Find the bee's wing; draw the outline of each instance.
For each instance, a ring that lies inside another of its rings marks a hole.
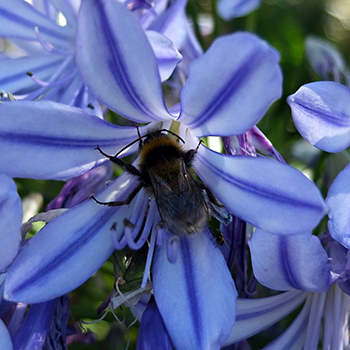
[[[194,234],[203,230],[207,227],[209,218],[209,211],[200,186],[193,178],[185,164],[183,164],[180,173],[171,181],[166,181],[162,178],[151,172],[149,173],[154,191],[155,197],[161,217],[167,225],[171,233],[178,235]]]

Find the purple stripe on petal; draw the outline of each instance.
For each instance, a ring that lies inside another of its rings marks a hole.
[[[327,209],[318,188],[298,170],[270,159],[240,156],[230,156],[217,153],[210,150],[204,146],[200,146],[194,164],[196,172],[215,195],[227,208],[230,212],[257,227],[276,233],[283,234],[303,232],[314,227],[324,215]]]
[[[114,154],[123,147],[137,138],[136,128],[116,126],[76,108],[48,101],[41,101],[33,102],[24,101],[20,102],[8,102],[0,104],[0,156],[2,160],[0,164],[0,170],[12,177],[19,177],[63,179],[80,175],[108,159],[96,149],[98,145],[107,154]]]
[[[237,312],[235,324],[228,339],[225,343],[225,345],[231,344],[247,338],[270,326],[283,318],[299,306],[306,298],[309,292],[291,291],[270,297],[257,299],[237,299]]]
[[[295,125],[302,136],[310,143],[316,147],[329,152],[339,152],[349,146],[350,142],[350,89],[343,85],[334,82],[326,81],[321,82],[316,82],[304,85],[294,94],[288,97],[288,104],[290,105]]]
[[[8,300],[35,303],[46,301],[67,293],[85,282],[108,258],[114,249],[111,236],[111,226],[116,227],[118,238],[120,238],[124,227],[122,222],[125,218],[129,218],[133,209],[134,201],[129,206],[109,207],[101,205],[90,199],[65,212],[49,223],[30,240],[20,253],[10,268],[5,284],[4,296]],[[123,175],[110,185],[98,196],[99,200],[105,201],[125,199],[128,194],[137,183],[137,179],[128,180],[127,175]]]
[[[309,320],[309,316],[311,304],[311,300],[308,298],[306,302],[301,311],[290,326],[278,337],[272,342],[262,349],[265,350],[289,350],[312,349],[308,347],[305,347],[305,341],[306,333],[308,328]]]
[[[316,237],[307,232],[293,235],[277,235],[262,231],[257,229],[249,242],[252,260],[254,274],[258,281],[269,288],[277,290],[282,290],[297,289],[311,291],[320,293],[328,290],[330,286],[331,280],[330,270],[331,266],[326,252],[322,246],[320,240]]]
[[[243,33],[237,33],[217,39],[206,53],[191,65],[189,77],[181,93],[181,103],[182,109],[179,120],[187,125],[196,136],[216,135],[227,136],[242,134],[255,125],[263,116],[271,103],[281,95],[282,85],[282,77],[280,68],[278,64],[279,54],[257,37],[251,34]]]
[[[235,302],[237,294],[232,278],[222,255],[212,238],[208,230],[190,237],[181,237],[180,249],[176,262],[172,263],[168,261],[165,242],[155,253],[153,269],[154,295],[160,312],[167,330],[176,348],[185,350],[190,349],[219,349],[231,331],[235,316]]]
[[[144,32],[134,15],[116,0],[103,0],[98,2],[87,0],[83,2],[80,14],[77,38],[77,64],[86,83],[96,96],[100,100],[112,109],[132,120],[139,122],[148,122],[154,120],[162,120],[171,118],[165,106],[156,58]],[[99,49],[95,50],[98,44]]]

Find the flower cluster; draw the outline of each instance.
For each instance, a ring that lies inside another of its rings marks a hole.
[[[323,348],[340,349],[347,339],[349,303],[348,264],[350,244],[348,166],[335,179],[325,200],[316,184],[296,168],[289,165],[257,125],[273,103],[282,97],[282,72],[279,53],[268,42],[249,32],[240,31],[216,37],[204,51],[186,13],[187,0],[124,1],[108,0],[16,1],[0,3],[1,35],[5,48],[0,57],[0,239],[0,349],[66,349],[71,342],[93,342],[97,339],[91,331],[81,334],[81,327],[71,327],[69,293],[77,290],[108,261],[115,270],[108,297],[97,310],[111,312],[117,319],[116,310],[125,305],[140,323],[136,349],[193,349],[248,348],[248,338],[268,328],[301,306],[301,311],[284,331],[263,349],[316,349],[323,329]],[[303,137],[314,146],[329,152],[339,152],[350,145],[349,124],[350,90],[339,82],[320,82],[305,85],[288,98],[295,124]],[[22,224],[23,209],[16,185],[23,179],[66,181],[60,193],[46,208]],[[221,1],[217,4],[217,12],[226,20],[246,15],[260,5],[259,1]],[[321,43],[308,43],[313,67],[327,71]],[[328,230],[318,236],[316,227],[328,213]],[[44,221],[44,226],[33,234],[32,225]],[[113,174],[113,164],[125,171],[120,175]],[[333,64],[332,77],[338,76]],[[347,76],[344,64],[341,72]]]

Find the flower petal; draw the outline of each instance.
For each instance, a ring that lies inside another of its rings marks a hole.
[[[79,109],[48,101],[22,101],[20,102],[8,102],[0,104],[0,140],[1,144],[0,153],[0,171],[12,177],[26,177],[40,179],[64,179],[81,175],[96,166],[103,163],[107,159],[95,149],[98,144],[105,153],[114,154],[120,149],[137,138],[137,130],[133,127],[119,127],[106,122]]]
[[[0,318],[0,347],[1,349],[12,350],[13,348],[11,337],[3,321]]]
[[[44,303],[36,304],[31,306],[19,329],[13,337],[13,342],[15,349],[41,349],[45,342],[47,334],[48,335],[54,311],[58,299],[55,299]]]
[[[189,77],[181,93],[181,100],[182,110],[179,120],[187,125],[196,136],[218,135],[227,136],[244,133],[259,121],[263,116],[272,102],[281,96],[282,86],[282,77],[280,68],[278,64],[279,54],[264,42],[254,35],[246,33],[237,33],[216,39],[208,51],[191,65]]]
[[[304,232],[316,226],[326,212],[327,208],[319,191],[315,184],[294,168],[271,159],[245,156],[229,156],[214,152],[202,145],[198,150],[194,165],[194,169],[204,182],[218,199],[235,215],[257,227],[273,233],[284,234]]]
[[[331,285],[330,271],[331,265],[327,254],[318,238],[309,233],[305,233],[290,235],[279,235],[273,234],[257,229],[248,243],[250,248],[254,275],[260,283],[271,289],[282,290],[297,289],[321,293],[327,291]]]
[[[316,147],[328,152],[340,152],[350,145],[350,89],[343,85],[334,82],[326,81],[316,82],[304,85],[294,94],[289,96],[287,100],[291,108],[295,125],[302,136],[310,143]]]
[[[154,295],[165,325],[170,336],[176,348],[184,350],[189,349],[219,349],[225,341],[231,330],[235,319],[235,304],[237,293],[230,273],[220,251],[213,241],[208,230],[199,234],[188,237],[181,237],[179,242],[180,248],[176,263],[170,263],[167,258],[166,243],[156,251],[153,269]]]
[[[330,209],[329,214],[328,228],[331,235],[334,239],[349,249],[350,249],[350,176],[350,163],[338,175],[332,184],[327,195],[326,202]]]
[[[217,9],[220,16],[227,21],[228,21],[234,18],[244,16],[248,14],[260,6],[260,0],[219,0],[218,2]]]
[[[65,48],[73,41],[74,33],[69,26],[64,27],[57,25],[55,21],[51,20],[37,10],[27,2],[20,0],[13,0],[8,2],[4,1],[0,3],[0,19],[1,23],[0,32],[0,36],[11,38],[17,38],[27,40],[38,40],[34,28],[38,27],[43,40],[51,44],[60,48]]]
[[[290,350],[311,349],[307,347],[306,348],[305,343],[306,335],[310,318],[311,298],[308,298],[306,302],[301,311],[288,328],[278,337],[272,342],[262,349],[265,350]]]
[[[21,237],[20,231],[22,220],[22,204],[19,196],[17,193],[16,185],[13,180],[9,178],[4,174],[0,174],[0,243],[1,241],[0,250],[0,271],[4,270],[13,260],[17,254],[20,245]]]
[[[173,43],[169,39],[157,32],[153,31],[147,31],[146,33],[147,37],[158,60],[159,72],[162,81],[167,80],[173,72],[177,65],[182,59],[182,55],[177,51]]]
[[[112,241],[111,229],[112,225],[117,231],[113,234],[121,235],[125,226],[116,224],[129,217],[132,211],[134,200],[129,206],[113,207],[108,207],[101,205],[90,199],[65,212],[49,223],[30,240],[20,253],[10,268],[5,284],[4,297],[8,300],[32,303],[38,303],[46,301],[67,293],[79,286],[89,278],[107,259],[114,249]],[[138,181],[124,174],[102,192],[98,199],[106,201],[115,200],[127,197],[127,193]]]
[[[306,298],[309,293],[308,292],[294,291],[291,291],[270,297],[255,299],[237,299],[237,312],[235,324],[228,339],[225,344],[226,345],[234,343],[247,338],[274,324],[290,313],[300,305]]]
[[[173,346],[170,338],[165,328],[164,323],[154,300],[149,302],[147,307],[142,316],[140,327],[137,339],[137,349],[140,350],[158,349],[167,350],[173,350]]]
[[[182,50],[185,41],[188,35],[189,27],[187,18],[185,12],[185,8],[187,4],[188,0],[177,0],[170,4],[169,5],[164,12],[163,12],[154,19],[148,28],[148,30],[156,31],[162,34],[173,42],[175,47],[180,50]]]
[[[170,118],[164,102],[156,57],[139,23],[134,15],[116,0],[102,0],[97,2],[92,0],[85,0],[82,4],[79,16],[77,39],[77,64],[84,80],[96,97],[109,107],[129,119],[139,122],[149,122],[153,120],[162,120]]]
[[[345,61],[340,51],[327,40],[313,36],[307,36],[305,43],[305,53],[313,68],[320,76],[324,80],[333,80],[339,82],[342,75],[347,75],[348,74]],[[329,79],[332,75],[334,79]]]

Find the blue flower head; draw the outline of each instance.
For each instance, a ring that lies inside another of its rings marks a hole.
[[[236,289],[222,254],[212,240],[209,229],[190,237],[179,237],[176,254],[171,253],[173,237],[160,241],[160,218],[155,201],[142,188],[128,206],[109,207],[98,205],[92,198],[68,210],[44,227],[19,254],[9,271],[4,294],[8,300],[37,303],[52,299],[72,290],[87,280],[106,260],[119,245],[140,247],[145,241],[150,241],[143,286],[147,281],[150,272],[156,306],[173,344],[180,349],[217,349],[224,344],[231,331],[236,315]],[[256,36],[248,33],[238,33],[217,39],[208,51],[190,66],[189,76],[180,94],[180,104],[168,109],[165,104],[156,57],[137,18],[120,4],[106,0],[85,0],[81,6],[77,30],[76,49],[77,66],[85,83],[97,99],[121,115],[135,122],[149,124],[139,128],[141,135],[156,127],[177,133],[184,141],[185,150],[197,148],[200,136],[229,136],[246,133],[262,118],[271,103],[280,96],[282,81],[278,53]],[[95,149],[97,145],[107,154],[115,154],[137,138],[136,128],[116,126],[76,108],[48,101],[0,103],[1,171],[13,177],[27,177],[39,179],[64,179],[79,176],[109,160]],[[202,145],[198,149],[193,164],[194,169],[203,182],[230,212],[260,229],[272,232],[299,233],[313,228],[326,212],[326,207],[316,186],[296,169],[267,158],[235,156],[220,154]],[[123,201],[138,185],[138,178],[126,172],[95,197],[100,201]],[[135,146],[124,150],[123,156],[136,151]],[[125,219],[136,227],[124,226]],[[141,230],[142,242],[136,239]]]

